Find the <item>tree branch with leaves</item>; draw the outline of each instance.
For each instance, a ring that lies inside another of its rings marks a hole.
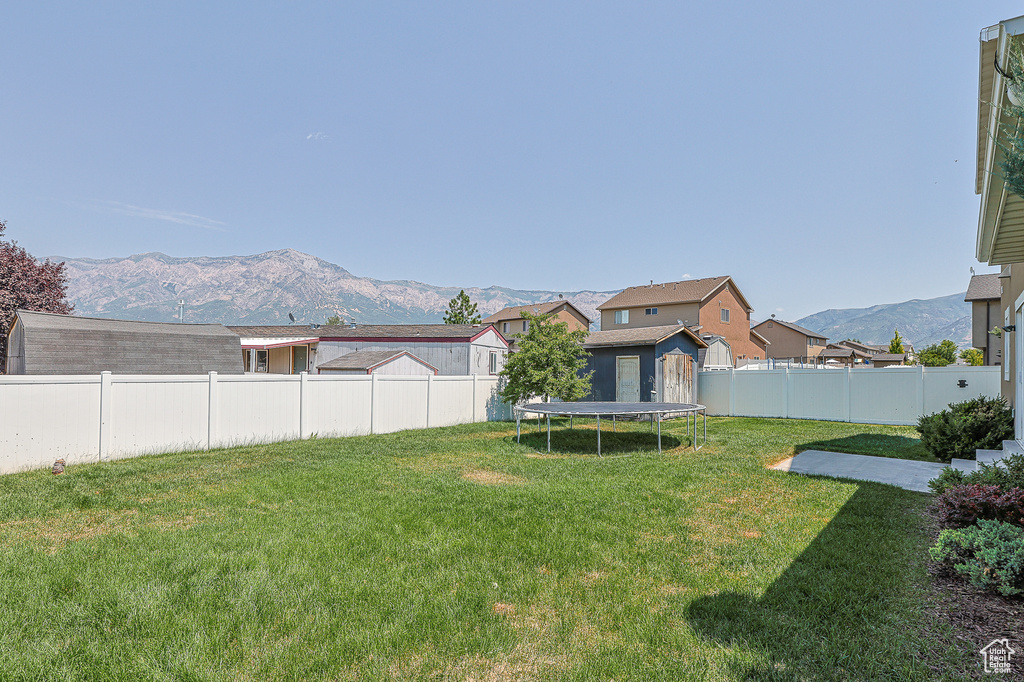
[[[520,314],[528,323],[528,330],[516,336],[516,351],[509,356],[500,374],[507,382],[500,393],[505,402],[515,405],[538,397],[547,403],[552,397],[566,402],[580,400],[590,392],[592,371],[583,374],[589,355],[582,345],[588,336],[588,330],[579,329],[570,331],[566,322],[552,322],[553,314],[537,315],[524,311]]]

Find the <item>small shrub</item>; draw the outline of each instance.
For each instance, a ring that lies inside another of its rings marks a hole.
[[[923,446],[940,461],[948,462],[955,457],[974,459],[976,449],[995,449],[1001,446],[1002,441],[1013,437],[1013,420],[1012,411],[1002,397],[993,398],[979,397],[959,403],[951,403],[945,411],[920,417],[917,427]]]
[[[997,485],[1004,491],[1013,488],[1024,488],[1024,455],[1017,454],[1007,457],[999,462],[991,465],[979,463],[979,469],[966,474],[950,467],[945,467],[937,478],[930,480],[929,485],[933,492],[939,495],[952,486],[969,484],[990,485]]]
[[[1024,491],[1020,488],[1002,489],[996,485],[960,485],[951,487],[938,497],[936,504],[940,523],[945,527],[961,528],[972,525],[981,519],[996,520],[1024,527]]]
[[[966,577],[972,585],[1007,596],[1024,595],[1024,528],[993,520],[982,519],[977,525],[962,529],[949,529],[941,531],[936,545],[929,550],[932,559],[948,564],[958,573]]]

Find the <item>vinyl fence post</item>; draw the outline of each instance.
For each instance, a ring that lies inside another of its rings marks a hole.
[[[307,439],[311,434],[309,423],[311,416],[312,407],[310,403],[308,377],[308,371],[301,371],[300,376],[299,420],[299,439]]]
[[[924,416],[924,377],[925,369],[924,365],[918,365],[917,372],[917,418]]]
[[[373,434],[377,431],[375,422],[377,417],[377,408],[376,404],[377,394],[377,383],[378,379],[375,373],[371,375],[371,385],[370,408],[370,433]]]
[[[477,419],[477,391],[478,375],[474,374],[472,377],[473,386],[472,389],[472,422],[476,423]]]
[[[791,392],[792,390],[790,380],[790,375],[789,368],[788,366],[784,368],[785,384],[784,417],[789,419],[790,415]]]
[[[112,422],[112,384],[110,371],[103,371],[100,375],[100,417],[98,451],[98,460],[102,462],[109,460]]]
[[[218,413],[218,374],[215,370],[208,373],[208,431],[206,449],[208,450],[212,449],[217,441]]]
[[[735,416],[735,368],[731,368],[729,378],[729,416]]]
[[[845,405],[845,422],[852,422],[852,399],[851,376],[851,367],[847,366],[845,369],[844,387]]]
[[[432,373],[427,375],[426,394],[426,408],[425,427],[430,429],[430,417],[431,399],[432,385],[434,376]]]

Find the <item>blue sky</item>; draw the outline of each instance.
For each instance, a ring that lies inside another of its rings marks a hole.
[[[158,250],[176,256],[250,254],[284,247],[309,252],[363,276],[459,286],[610,290],[648,282],[731,273],[762,319],[774,311],[791,320],[825,308],[862,306],[963,292],[973,260],[978,201],[974,191],[979,30],[1022,12],[1018,2],[718,3],[486,2],[374,3],[7,3],[0,52],[0,216],[8,221],[8,234],[36,255],[104,258]]]

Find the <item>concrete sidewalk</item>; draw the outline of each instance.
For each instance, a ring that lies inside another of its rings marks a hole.
[[[770,469],[804,474],[846,478],[884,483],[919,492],[930,492],[928,481],[936,477],[946,465],[919,461],[813,450],[808,450],[774,465]]]

